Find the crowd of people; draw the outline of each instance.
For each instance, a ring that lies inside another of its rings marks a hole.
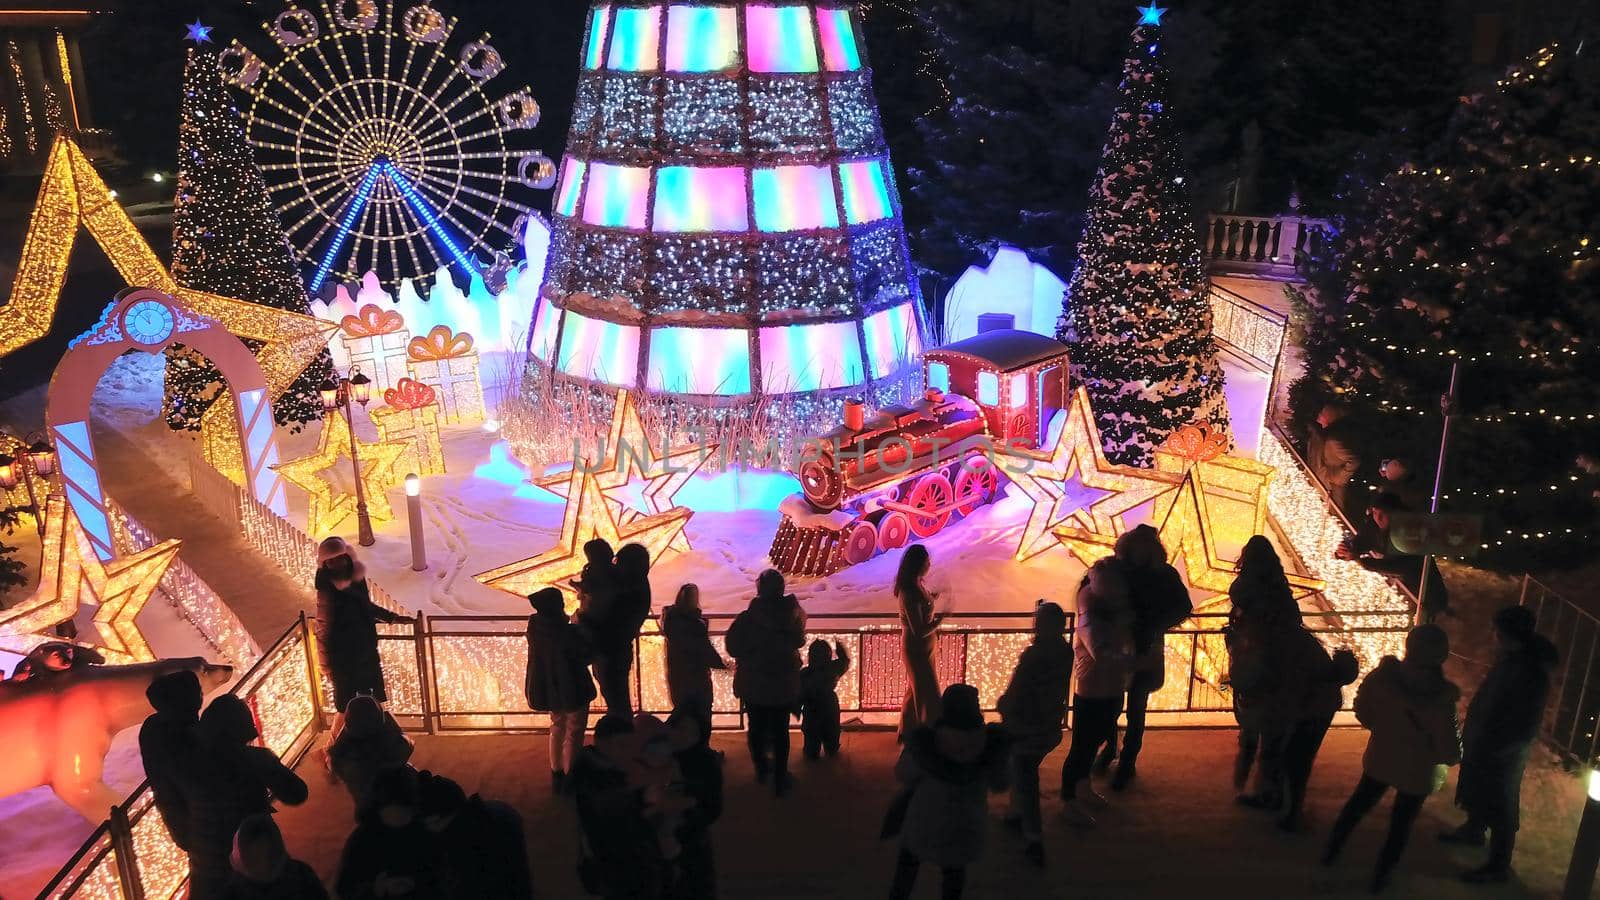
[[[752,598],[726,631],[726,659],[713,642],[696,585],[684,585],[659,614],[672,714],[665,720],[635,710],[632,696],[634,643],[651,612],[648,554],[635,544],[616,549],[597,539],[584,547],[587,564],[571,585],[579,604],[570,616],[561,589],[530,595],[526,697],[529,709],[548,714],[552,793],[571,799],[581,837],[577,874],[590,895],[644,900],[717,896],[713,828],[723,811],[724,755],[711,747],[714,670],[732,669],[756,780],[780,799],[790,793],[790,721],[798,716],[805,758],[816,761],[840,753],[839,683],[853,664],[843,646],[807,638],[805,610],[777,570],[761,572]],[[1010,791],[1003,824],[1018,836],[1023,860],[1045,866],[1041,763],[1070,734],[1061,776],[1061,823],[1091,829],[1108,801],[1093,788],[1098,774],[1118,793],[1135,780],[1150,696],[1164,684],[1166,633],[1193,615],[1188,592],[1153,527],[1138,526],[1085,574],[1069,611],[1042,600],[1034,611],[1032,636],[997,703],[999,722],[986,721],[976,687],[957,683],[939,690],[936,649],[942,618],[925,580],[932,564],[925,546],[907,547],[892,587],[900,609],[906,687],[893,777],[900,788],[884,814],[880,835],[898,842],[889,896],[909,898],[923,866],[939,869],[942,898],[962,897],[969,867],[985,853],[990,794]],[[412,767],[412,744],[386,710],[375,625],[394,616],[372,602],[354,549],[335,537],[319,547],[317,634],[339,712],[325,756],[328,773],[350,792],[356,821],[341,858],[334,891],[339,898],[531,898],[534,892],[521,816],[509,805],[468,793],[447,777]],[[1386,657],[1367,675],[1354,699],[1355,716],[1370,733],[1361,776],[1330,829],[1322,861],[1332,866],[1358,823],[1391,788],[1396,799],[1370,884],[1376,893],[1388,885],[1426,798],[1443,786],[1447,766],[1462,765],[1456,799],[1469,818],[1440,840],[1490,848],[1485,864],[1464,874],[1470,882],[1506,880],[1518,827],[1519,787],[1545,701],[1555,654],[1526,609],[1512,606],[1494,619],[1500,654],[1457,728],[1458,689],[1443,675],[1449,639],[1433,624],[1409,632],[1403,657]],[[197,677],[185,671],[155,681],[139,743],[157,806],[176,843],[189,854],[194,898],[327,897],[306,865],[290,858],[270,814],[307,798],[307,784],[261,746],[249,708],[235,696],[220,696],[204,709]],[[1303,831],[1306,790],[1320,746],[1360,669],[1349,650],[1330,653],[1305,624],[1276,550],[1259,535],[1241,553],[1226,636],[1240,747],[1233,775],[1240,805],[1270,812],[1285,831]],[[588,712],[598,698],[606,710],[589,735]]]

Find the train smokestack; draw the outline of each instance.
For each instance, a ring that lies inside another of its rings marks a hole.
[[[846,429],[857,432],[864,430],[865,412],[865,406],[862,400],[854,398],[844,400],[843,413],[843,424]]]

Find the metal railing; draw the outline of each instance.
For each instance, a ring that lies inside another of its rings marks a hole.
[[[188,876],[187,856],[172,841],[154,807],[154,798],[148,782],[141,783],[121,805],[112,808],[108,820],[100,824],[75,854],[38,895],[38,900],[108,900],[168,900],[180,896]],[[315,647],[307,621],[303,614],[229,690],[244,700],[260,724],[261,742],[292,766],[305,754],[323,727]]]
[[[1600,619],[1565,598],[1531,576],[1524,575],[1519,602],[1534,612],[1539,633],[1552,641],[1557,648],[1558,660],[1541,730],[1542,738],[1573,763],[1593,765],[1600,749],[1600,666]]]

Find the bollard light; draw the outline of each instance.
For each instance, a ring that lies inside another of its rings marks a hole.
[[[418,475],[414,474],[410,474],[405,477],[404,484],[405,492],[407,496],[415,497],[420,495],[420,479]]]
[[[424,542],[425,538],[420,496],[421,484],[419,476],[413,473],[406,476],[404,480],[404,487],[407,500],[408,520],[412,554],[412,570],[417,571],[424,571],[427,567]]]
[[[1586,900],[1590,898],[1595,880],[1597,868],[1600,864],[1600,771],[1590,770],[1587,775],[1586,784],[1587,795],[1572,853],[1561,900]]]

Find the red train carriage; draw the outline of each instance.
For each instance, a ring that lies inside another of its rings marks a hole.
[[[812,441],[801,455],[797,472],[803,491],[786,499],[780,507],[784,514],[769,555],[775,566],[786,574],[822,576],[931,535],[995,498],[1003,474],[991,455],[1004,447],[1037,447],[1050,420],[1067,402],[1066,348],[1054,339],[1029,332],[999,329],[924,354],[925,396],[911,407],[890,407],[868,414],[859,401],[847,401],[842,425]]]

